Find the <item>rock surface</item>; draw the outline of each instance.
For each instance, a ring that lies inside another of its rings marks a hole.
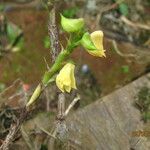
[[[147,140],[145,136],[134,135],[135,133],[144,132],[143,127],[144,129],[144,125],[141,119],[141,115],[138,109],[134,108],[134,103],[135,97],[141,87],[146,86],[150,87],[150,73],[144,76],[122,88],[106,96],[92,104],[77,112],[70,116],[67,121],[67,125],[69,129],[69,137],[72,144],[76,149],[89,150],[128,150],[132,149],[137,150],[150,150],[150,145]]]

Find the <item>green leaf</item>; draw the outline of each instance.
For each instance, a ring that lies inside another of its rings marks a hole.
[[[122,15],[127,16],[128,16],[129,12],[128,5],[126,3],[122,3],[120,4],[119,5],[119,10]]]
[[[13,24],[9,24],[9,22],[7,26],[7,31],[8,37],[11,43],[12,42],[14,41],[14,40],[17,36],[17,34],[12,25]]]
[[[45,48],[49,48],[50,46],[50,40],[49,36],[46,36],[44,39],[44,46]]]
[[[16,46],[17,47],[20,49],[22,49],[24,46],[24,38],[22,37],[18,42]]]
[[[128,73],[129,71],[129,66],[127,65],[125,65],[121,67],[123,73]]]
[[[78,7],[75,7],[67,9],[62,12],[63,16],[68,17],[66,18],[71,18],[75,17],[75,16],[79,10]]]
[[[114,2],[118,3],[119,7],[120,8],[118,8],[120,13],[125,16],[127,16],[129,13],[129,8],[127,4],[128,3],[122,2],[120,4],[120,0],[111,0]]]
[[[24,46],[24,40],[23,36],[19,37],[18,39],[18,36],[20,36],[21,30],[20,28],[19,28],[15,25],[9,22],[7,25],[7,33],[9,41],[10,44],[14,44],[14,42],[16,42],[12,50],[14,52],[20,51]]]
[[[11,23],[8,23],[7,26],[7,32],[10,43],[13,43],[17,36],[20,34],[21,30],[15,25]]]

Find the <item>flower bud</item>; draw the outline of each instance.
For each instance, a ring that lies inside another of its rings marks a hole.
[[[34,101],[35,103],[35,99],[36,101],[39,96],[40,96],[42,89],[42,87],[40,83],[35,90],[33,94],[30,99],[26,105],[27,108],[30,104],[31,105]]]
[[[71,33],[74,32],[79,32],[81,29],[82,31],[82,29],[84,26],[84,22],[83,18],[75,19],[71,19],[67,18],[62,15],[61,16],[61,25],[64,31]]]
[[[101,31],[96,31],[90,34],[86,32],[83,36],[81,40],[81,43],[84,48],[85,48],[88,53],[94,56],[100,57],[104,57],[102,56],[106,57],[104,52],[106,51],[103,49],[103,32]]]

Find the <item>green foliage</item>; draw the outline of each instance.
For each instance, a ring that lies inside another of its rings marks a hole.
[[[40,150],[48,150],[47,146],[43,144],[43,146],[42,144]]]
[[[21,49],[24,47],[24,38],[21,38],[17,44],[16,46]]]
[[[17,37],[18,33],[19,32],[17,28],[14,28],[14,25],[10,23],[8,23],[7,26],[7,34],[10,42],[13,43],[14,39]]]
[[[122,15],[127,16],[129,13],[129,8],[127,4],[128,3],[123,2],[119,2],[122,0],[112,0],[117,3],[118,3],[119,7],[118,8],[119,11]]]
[[[129,71],[129,66],[128,65],[124,65],[121,67],[121,71],[124,73],[128,73]]]
[[[74,7],[72,8],[66,9],[62,12],[63,16],[67,17],[68,18],[72,18],[76,16],[76,15],[79,10],[79,8],[78,7]]]
[[[129,6],[125,3],[121,3],[120,5],[119,3],[119,10],[122,15],[127,16],[129,12],[128,7]]]
[[[50,41],[49,36],[46,36],[44,39],[44,46],[45,48],[49,48],[50,46]]]
[[[22,37],[18,38],[18,37],[21,32],[21,31],[18,27],[11,23],[8,23],[7,26],[7,32],[9,43],[10,44],[14,44],[15,41],[15,45],[13,46],[15,46],[12,50],[12,52],[16,52],[21,50],[24,46],[24,38]]]

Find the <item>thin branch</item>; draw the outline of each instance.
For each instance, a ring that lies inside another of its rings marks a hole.
[[[70,111],[76,103],[80,100],[80,96],[78,94],[78,96],[74,98],[74,99],[71,103],[66,110],[64,114],[64,116],[67,116]]]
[[[55,135],[50,133],[50,132],[46,130],[41,126],[39,124],[35,122],[38,128],[51,137],[55,139],[56,139],[56,136]]]
[[[26,132],[22,124],[20,131],[21,129],[21,134],[25,142],[30,150],[35,150],[34,144],[33,143],[31,139]]]
[[[64,94],[60,94],[58,100],[58,113],[57,118],[61,120],[64,116],[65,108],[65,98]]]
[[[20,128],[20,127],[25,119],[27,115],[27,113],[26,108],[23,108],[19,119],[18,118],[17,122],[12,125],[11,126],[11,127],[8,134],[5,139],[0,148],[0,150],[9,150],[9,146],[13,140],[16,134]]]
[[[125,54],[121,52],[118,48],[117,44],[115,40],[112,40],[113,47],[117,54],[123,57],[127,57],[126,58],[130,57],[134,58],[138,55],[132,54]]]
[[[8,150],[9,148],[9,146],[11,142],[12,141],[14,136],[17,131],[18,125],[14,124],[16,125],[12,125],[7,136],[6,137],[5,141],[3,143],[0,148],[0,150]]]
[[[138,28],[148,30],[150,30],[150,26],[143,24],[133,22],[128,19],[124,16],[121,16],[121,20],[126,24],[132,27],[137,29]]]

